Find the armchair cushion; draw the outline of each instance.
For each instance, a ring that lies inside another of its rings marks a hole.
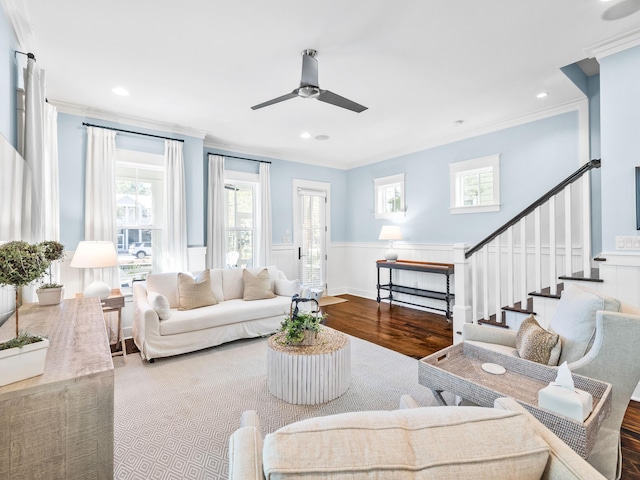
[[[547,331],[540,326],[532,314],[522,322],[516,335],[516,346],[519,356],[524,359],[547,365],[557,365],[561,350],[561,344],[559,335]]]
[[[620,308],[620,302],[613,298],[605,296],[595,292],[584,289],[576,285],[572,285],[564,290],[558,303],[550,324],[550,330],[560,335],[562,347],[558,364],[565,362],[571,363],[582,358],[592,346],[596,329],[596,311],[601,310],[618,312]]]
[[[545,469],[549,455],[548,446],[535,431],[525,414],[473,407],[428,407],[391,411],[355,412],[308,419],[283,427],[265,438],[263,454],[264,472],[268,480],[301,478],[310,479],[331,477],[356,479],[373,478],[453,478],[501,478],[540,479]],[[471,444],[474,448],[460,448]]]

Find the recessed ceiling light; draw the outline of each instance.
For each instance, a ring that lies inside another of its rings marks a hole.
[[[308,132],[304,132],[300,134],[300,137],[303,139],[307,139],[311,138],[311,134]]]
[[[537,94],[536,97],[540,99],[545,97],[549,95],[549,93],[547,92],[541,92]]]
[[[315,136],[315,139],[321,141],[328,140],[330,138],[329,135],[322,134],[320,135]]]
[[[464,120],[460,119],[459,120],[455,120],[454,123],[455,126],[459,126],[463,124],[464,124]]]
[[[116,87],[112,89],[112,92],[120,96],[128,96],[129,94],[129,93],[125,88],[121,87]]]

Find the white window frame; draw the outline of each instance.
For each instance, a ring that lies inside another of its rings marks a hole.
[[[256,258],[256,251],[257,247],[256,243],[258,235],[258,230],[259,226],[257,225],[258,215],[258,208],[260,208],[258,197],[259,195],[259,190],[260,178],[258,174],[229,170],[225,170],[224,175],[225,185],[227,182],[242,185],[250,185],[253,190],[253,204],[252,253],[251,261],[254,262]],[[233,231],[248,230],[244,228],[229,228],[225,221],[225,246],[226,244],[228,231]]]
[[[497,154],[488,156],[450,164],[450,213],[455,214],[478,213],[493,212],[500,211],[500,155]],[[493,198],[491,203],[471,206],[466,206],[463,204],[462,177],[466,174],[482,171],[483,170],[490,170],[493,175]]]
[[[374,179],[374,215],[375,219],[385,219],[400,218],[405,216],[405,174],[403,173]],[[400,209],[393,212],[385,212],[383,206],[385,202],[382,197],[385,189],[396,184],[399,186],[400,194]]]

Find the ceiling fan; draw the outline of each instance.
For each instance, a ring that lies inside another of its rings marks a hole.
[[[320,89],[318,85],[318,63],[315,57],[317,53],[314,49],[307,49],[302,52],[302,72],[300,86],[290,93],[281,96],[251,107],[254,111],[255,110],[297,97],[307,98],[311,98],[359,113],[368,108],[346,98],[327,90]]]

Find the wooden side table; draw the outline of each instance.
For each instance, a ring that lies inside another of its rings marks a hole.
[[[121,351],[116,351],[112,353],[112,356],[117,356],[121,355],[126,359],[126,345],[122,327],[122,309],[124,308],[125,302],[124,297],[119,289],[116,288],[111,290],[110,295],[105,299],[101,299],[101,304],[103,313],[117,312],[117,337],[116,344],[121,342]],[[76,298],[83,298],[83,293],[76,293]]]

